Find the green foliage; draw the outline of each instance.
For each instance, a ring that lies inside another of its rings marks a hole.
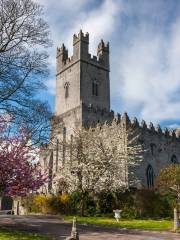
[[[177,194],[177,195],[180,194],[180,165],[178,164],[172,164],[166,168],[162,169],[159,176],[157,180],[157,184],[159,188],[164,190],[167,191],[173,192]]]
[[[164,217],[172,217],[173,211],[173,205],[174,199],[173,195],[166,193],[162,193],[156,192],[153,190],[140,190],[136,193],[135,198],[135,204],[136,208],[138,211],[140,216],[143,217],[159,218]]]
[[[137,190],[135,191],[127,191],[123,193],[121,192],[112,193],[108,192],[102,192],[97,195],[94,195],[86,193],[83,195],[84,213],[85,216],[113,216],[113,209],[120,209],[122,210],[121,214],[122,218],[127,219],[150,218],[165,218],[172,217],[173,211],[176,201],[175,195],[165,192],[167,193],[158,192],[151,190]],[[34,212],[57,214],[70,214],[81,215],[82,198],[81,193],[75,192],[70,195],[64,194],[65,195],[51,196],[39,195],[31,196],[28,200],[28,205],[26,202],[25,206],[28,208],[28,212]]]
[[[103,214],[112,213],[112,212],[116,207],[116,198],[114,194],[110,192],[102,192],[98,194],[97,199],[97,204],[98,212]]]
[[[37,212],[41,212],[46,214],[47,212],[48,214],[48,202],[49,198],[44,195],[36,195],[38,196],[34,196],[33,201],[34,210]]]
[[[112,213],[114,209],[121,209],[122,211],[121,216],[126,219],[145,218],[163,218],[172,217],[174,207],[176,199],[174,195],[166,192],[158,192],[151,190],[145,190],[127,191],[123,193],[122,192],[110,193],[102,193],[98,195],[97,205],[98,207],[98,213],[103,214]]]
[[[65,214],[70,213],[70,209],[71,197],[69,195],[65,194],[63,195],[53,196],[49,197],[47,201],[48,201],[48,205],[50,210],[50,212],[55,214],[58,213]]]
[[[92,196],[88,196],[86,200],[86,209],[85,214],[89,216],[94,216],[96,214],[97,210],[97,206],[95,201],[93,197]]]
[[[84,214],[88,216],[94,216],[96,214],[97,210],[96,202],[93,196],[90,194],[86,192],[83,197],[84,205],[84,210],[85,208]],[[76,191],[71,194],[71,208],[72,214],[81,214],[82,198],[82,196],[80,192]]]
[[[134,200],[134,194],[136,194],[132,191],[126,191],[124,192],[116,192],[117,204],[117,208],[122,210],[121,216],[124,218],[133,219],[131,218],[136,218],[140,215],[139,214],[136,208]]]
[[[78,214],[80,210],[81,206],[81,193],[77,191],[75,193],[74,191],[71,195],[71,202],[72,210],[72,214]]]
[[[24,204],[28,212],[39,213],[47,214],[48,213],[55,214],[59,213],[64,214],[66,213],[67,214],[71,212],[71,198],[68,194],[55,196],[51,195],[47,196],[40,194],[39,195],[29,196],[30,197],[24,200]]]
[[[138,211],[136,207],[134,206],[129,207],[125,206],[122,210],[121,217],[124,219],[135,219],[140,217],[138,216],[140,216]]]

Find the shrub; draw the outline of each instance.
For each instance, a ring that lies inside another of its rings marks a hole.
[[[27,212],[39,213],[48,214],[46,213],[53,214],[59,214],[57,213],[67,214],[71,213],[71,207],[70,209],[71,203],[71,197],[68,195],[64,195],[54,196],[52,195],[46,196],[42,194],[37,194],[39,195],[31,195],[23,201],[26,209],[27,209]]]
[[[96,205],[97,203],[97,210],[98,212],[103,214],[112,213],[112,212],[116,207],[117,203],[116,205],[116,198],[114,194],[110,192],[102,192],[97,195]]]
[[[74,192],[71,194],[71,210],[72,214],[76,214],[80,213],[81,203],[81,196],[80,192],[76,192],[78,191]]]
[[[87,193],[85,194],[84,203],[85,210],[84,212],[86,216],[97,216],[108,215],[113,216],[113,209],[121,209],[122,211],[121,216],[124,218],[157,218],[172,217],[174,204],[176,199],[172,194],[155,192],[156,191],[143,189],[141,190],[131,191],[111,193],[106,192],[102,192],[96,195],[94,195]],[[52,196],[39,195],[31,196],[24,202],[28,212],[33,212],[47,214],[45,213],[58,214],[81,214],[81,195],[79,192],[75,192],[70,195],[66,194],[62,194],[57,196],[50,195]]]
[[[87,195],[85,204],[86,208],[85,211],[85,215],[89,216],[93,216],[96,215],[97,211],[97,205],[95,201],[93,196],[89,195]]]
[[[155,192],[154,190],[139,190],[136,194],[135,201],[135,205],[139,212],[142,218],[143,217],[159,218],[166,217],[172,217],[173,209],[173,200],[174,198],[172,194]]]
[[[49,212],[48,203],[48,198],[44,195],[34,195],[32,199],[31,212],[40,213],[41,213],[45,214]]]
[[[84,215],[89,216],[94,216],[96,213],[97,212],[96,207],[97,207],[96,202],[93,195],[89,194],[90,193],[85,193],[84,196]],[[82,213],[81,208],[82,200],[81,193],[76,191],[71,194],[71,213],[73,214],[77,214],[81,215]]]
[[[139,218],[140,214],[139,216],[139,212],[135,206],[130,206],[132,207],[127,206],[124,206],[122,209],[121,217],[127,219],[134,219]]]
[[[98,214],[106,214],[112,212],[116,208],[122,210],[121,216],[124,218],[157,218],[172,217],[173,211],[173,206],[175,203],[175,198],[172,194],[166,193],[161,193],[153,190],[144,189],[140,190],[133,190],[124,192],[106,193],[102,192],[102,193],[98,195],[97,203],[98,207]]]
[[[71,204],[70,205],[71,201],[70,195],[66,194],[62,195],[54,196],[49,201],[49,205],[51,208],[53,213],[69,214],[70,212],[71,206],[70,208]]]

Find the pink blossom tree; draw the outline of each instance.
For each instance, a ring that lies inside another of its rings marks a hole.
[[[10,197],[19,196],[25,196],[29,193],[37,191],[46,181],[46,177],[41,167],[36,158],[38,153],[37,147],[31,145],[31,143],[29,147],[26,141],[26,137],[21,129],[18,135],[13,136],[11,132],[11,124],[12,116],[0,116],[0,196],[12,196]]]

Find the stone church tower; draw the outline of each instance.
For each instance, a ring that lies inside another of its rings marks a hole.
[[[57,63],[56,86],[56,107],[55,114],[52,120],[51,140],[49,146],[42,146],[43,150],[40,157],[42,165],[44,169],[49,169],[49,184],[44,192],[50,192],[55,191],[55,184],[54,175],[58,176],[59,169],[65,164],[67,156],[66,147],[66,140],[73,140],[73,134],[75,129],[91,125],[95,125],[99,122],[110,122],[114,119],[120,128],[127,129],[134,129],[138,134],[138,142],[145,150],[142,154],[142,163],[133,170],[140,182],[141,187],[145,188],[149,188],[153,187],[155,179],[158,175],[161,169],[169,164],[180,163],[180,134],[174,131],[170,131],[167,129],[162,130],[160,126],[155,127],[151,122],[148,126],[144,120],[140,124],[137,119],[131,120],[126,113],[122,116],[119,114],[115,115],[113,111],[110,111],[110,83],[109,74],[110,70],[109,57],[109,43],[105,44],[102,39],[97,48],[97,56],[91,56],[89,53],[89,33],[84,34],[81,30],[78,35],[73,35],[73,54],[69,59],[67,50],[63,43],[62,48],[57,48]]]
[[[110,118],[110,85],[109,74],[110,70],[109,63],[109,43],[105,44],[103,40],[99,43],[97,50],[97,56],[92,57],[89,53],[89,33],[84,34],[81,30],[78,35],[73,35],[73,54],[71,58],[68,57],[68,51],[63,43],[62,48],[57,48],[57,64],[56,87],[56,100],[55,125],[61,127],[65,131],[68,136],[72,134],[74,129],[92,123],[102,122]]]

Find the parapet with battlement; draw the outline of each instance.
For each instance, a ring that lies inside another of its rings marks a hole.
[[[98,67],[100,67],[109,71],[109,43],[105,43],[102,39],[98,45],[97,50],[97,54],[98,55],[94,56],[89,53],[89,33],[84,34],[81,29],[78,35],[74,34],[73,37],[73,54],[70,58],[68,55],[68,51],[64,44],[59,48],[57,48],[57,52],[56,56],[57,60],[57,74],[58,74],[64,71],[74,64],[79,61],[84,61],[97,66]]]
[[[81,29],[80,31],[77,36],[77,34],[74,34],[73,37],[73,46],[77,44],[77,43],[81,41],[86,43],[89,44],[89,33],[88,32],[84,34]]]
[[[131,120],[126,112],[122,115],[111,110],[110,112],[105,109],[101,109],[97,107],[94,107],[91,103],[88,107],[86,104],[83,104],[83,112],[91,119],[88,123],[88,119],[89,118],[85,119],[86,123],[85,125],[95,125],[98,123],[111,123],[112,121],[116,121],[118,125],[119,124],[123,124],[128,128],[136,129],[140,131],[143,134],[147,133],[152,135],[156,135],[158,137],[164,137],[168,139],[175,140],[180,142],[180,131],[171,130],[166,128],[162,129],[160,125],[154,126],[152,122],[151,121],[148,125],[143,119],[140,124],[136,117],[135,118]],[[91,116],[94,115],[94,118]],[[94,121],[91,120],[93,119]]]

